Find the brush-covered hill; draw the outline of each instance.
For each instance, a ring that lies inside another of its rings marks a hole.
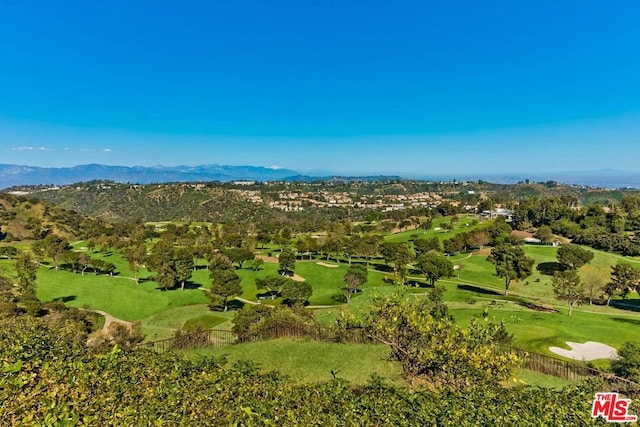
[[[30,196],[55,203],[63,208],[111,222],[132,220],[159,221],[171,220],[178,221],[223,221],[250,216],[255,217],[263,208],[262,204],[251,202],[241,195],[240,190],[231,190],[218,184],[193,183],[143,184],[125,184],[103,181],[84,182],[52,189],[29,189]],[[268,206],[263,209],[268,212]]]
[[[77,238],[89,232],[91,228],[100,227],[100,223],[71,210],[65,209],[52,203],[10,194],[0,194],[0,241],[39,239],[51,233],[70,239]]]

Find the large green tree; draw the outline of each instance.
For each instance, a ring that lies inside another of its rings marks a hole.
[[[449,277],[453,275],[453,264],[446,257],[435,252],[427,252],[418,256],[416,260],[416,268],[426,276],[427,280],[429,280],[431,287],[435,287],[436,281],[444,277]]]
[[[492,248],[491,255],[486,259],[495,265],[497,275],[505,280],[505,295],[508,295],[509,287],[512,281],[517,281],[525,278],[531,275],[535,260],[526,256],[522,247],[508,244],[500,244]]]
[[[212,283],[209,293],[213,306],[219,300],[221,301],[225,312],[228,310],[228,302],[231,297],[237,296],[242,294],[241,279],[236,273],[230,260],[223,255],[217,255],[210,265],[214,267],[209,269]]]
[[[612,296],[618,293],[624,298],[633,290],[636,289],[640,280],[640,269],[637,268],[628,263],[621,263],[612,267],[611,280],[605,288],[605,292],[608,296],[607,305],[609,305]]]
[[[278,258],[279,262],[279,267],[282,275],[289,275],[294,273],[295,267],[295,263],[296,259],[294,251],[288,248],[284,248],[280,253]]]
[[[174,257],[175,251],[172,241],[162,238],[152,248],[151,253],[147,260],[147,267],[151,270],[156,272],[156,279],[160,288],[165,290],[175,287],[177,277],[176,266]]]
[[[594,256],[593,252],[576,245],[562,245],[557,252],[557,258],[559,262],[564,270],[577,270],[592,260]]]

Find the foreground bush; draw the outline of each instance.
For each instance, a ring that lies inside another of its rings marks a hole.
[[[21,318],[10,321],[0,320],[0,412],[5,425],[189,425],[385,425],[556,425],[560,426],[593,424],[590,414],[593,393],[600,390],[597,384],[569,388],[561,391],[518,387],[507,389],[494,386],[478,386],[459,392],[410,392],[373,380],[367,386],[355,388],[340,380],[310,385],[294,385],[278,374],[260,374],[252,364],[237,364],[231,369],[224,369],[216,359],[188,361],[175,355],[125,350],[116,347],[105,353],[82,352],[78,346],[64,347],[64,340],[75,336],[67,325],[45,325],[42,320]],[[25,341],[23,346],[7,332],[9,327]]]

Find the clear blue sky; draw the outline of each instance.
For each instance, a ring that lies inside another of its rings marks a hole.
[[[394,173],[412,175],[439,173],[586,170],[602,168],[640,170],[640,5],[637,0],[621,1],[376,1],[248,1],[244,0],[174,1],[22,1],[0,2],[0,163],[57,166],[91,163],[142,165],[248,164],[345,173]]]

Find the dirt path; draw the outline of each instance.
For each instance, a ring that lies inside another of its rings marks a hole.
[[[110,327],[114,324],[119,324],[127,327],[130,331],[133,327],[134,323],[117,318],[113,316],[108,313],[101,310],[93,310],[94,312],[99,314],[105,317],[105,322],[102,331],[106,336],[109,332]]]
[[[270,263],[279,263],[279,262],[278,258],[272,256],[258,255],[257,254],[256,258],[261,259],[265,262]]]

